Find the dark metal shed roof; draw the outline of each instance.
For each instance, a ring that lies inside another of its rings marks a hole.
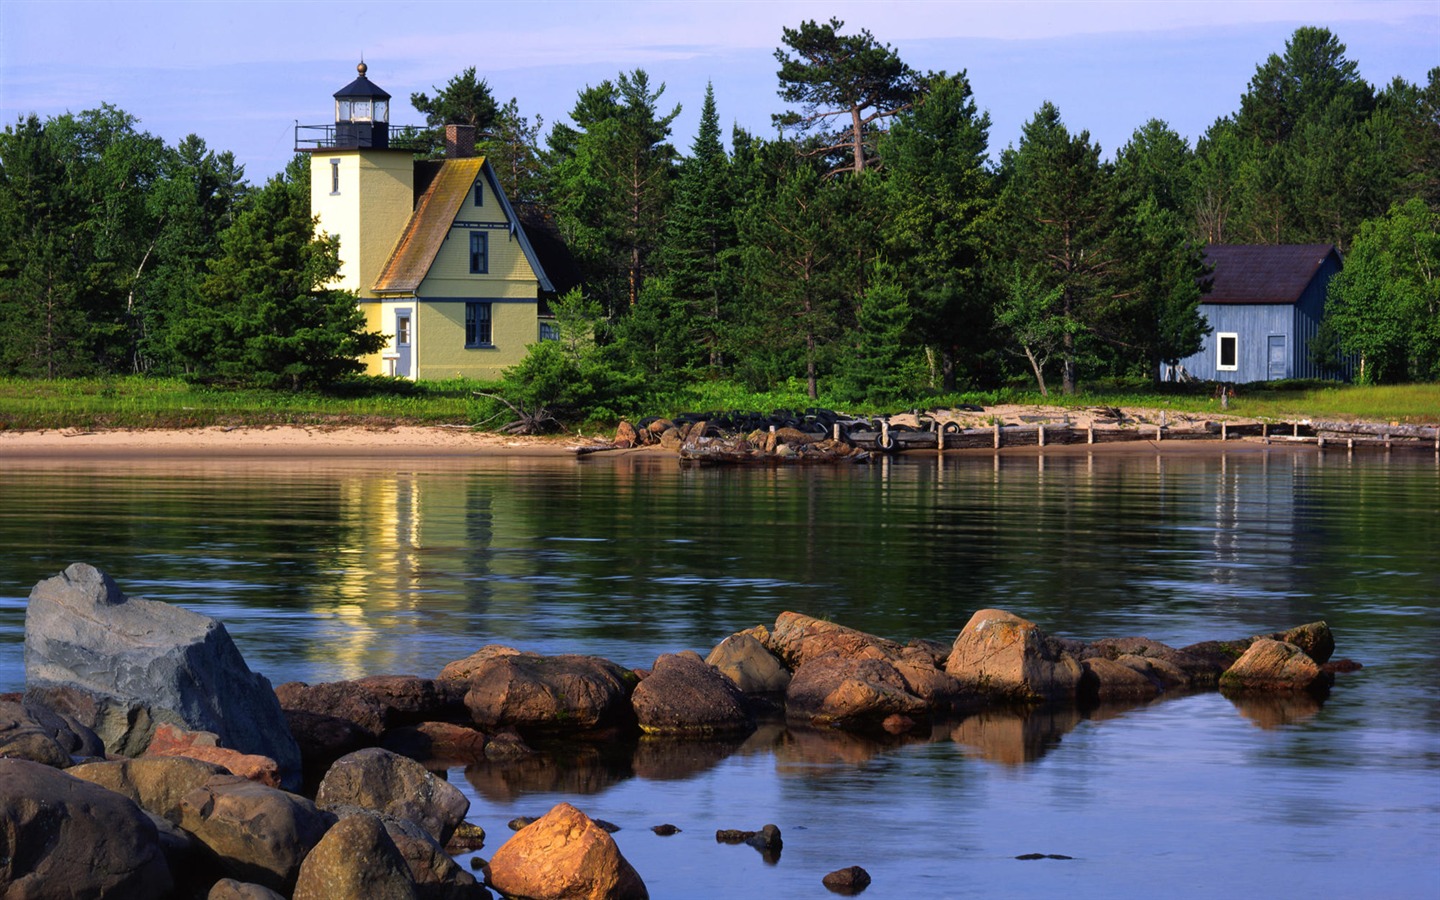
[[[1205,260],[1213,269],[1211,291],[1200,299],[1203,304],[1293,304],[1298,302],[1327,259],[1333,254],[1339,264],[1339,254],[1331,244],[1307,244],[1303,245],[1212,245],[1205,248]]]

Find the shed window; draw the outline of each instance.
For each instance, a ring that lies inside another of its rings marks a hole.
[[[466,302],[466,347],[488,346],[492,345],[492,308],[490,302]]]
[[[475,274],[484,274],[488,272],[488,235],[483,231],[471,231],[470,236],[470,273]]]
[[[1238,333],[1233,333],[1217,333],[1218,345],[1217,371],[1236,371],[1238,367]]]
[[[558,325],[552,322],[541,321],[539,324],[539,339],[542,341],[558,341],[560,337]]]

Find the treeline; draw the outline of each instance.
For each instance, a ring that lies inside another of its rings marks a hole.
[[[880,404],[1022,380],[1072,392],[1083,378],[1152,379],[1160,366],[1198,350],[1204,327],[1196,312],[1205,278],[1200,252],[1206,243],[1336,243],[1348,262],[1335,287],[1325,353],[1360,355],[1367,380],[1440,379],[1440,67],[1422,84],[1368,85],[1328,30],[1304,27],[1258,68],[1236,112],[1215,122],[1193,147],[1163,121],[1145,122],[1111,160],[1050,103],[1038,110],[1014,143],[992,157],[989,117],[979,110],[965,73],[918,72],[870,34],[834,20],[784,30],[776,56],[783,111],[773,138],[733,130],[727,154],[712,91],[706,94],[699,130],[686,155],[672,144],[671,125],[679,111],[641,69],[581,90],[568,123],[544,128],[496,99],[472,67],[412,102],[432,130],[448,122],[472,124],[512,198],[548,208],[584,273],[584,293],[555,304],[563,340],[540,344],[506,381],[513,398],[555,408],[629,407],[641,395],[673,394],[696,382],[729,382],[753,391],[797,383],[833,401]],[[115,372],[155,372],[304,386],[332,381],[382,338],[364,333],[349,295],[322,289],[338,266],[333,243],[312,239],[305,171],[296,164],[261,188],[249,188],[230,154],[211,152],[193,135],[173,149],[137,129],[133,118],[109,106],[74,116],[23,120],[0,137],[0,373],[47,377]]]

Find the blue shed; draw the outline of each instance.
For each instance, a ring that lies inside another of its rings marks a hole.
[[[1213,267],[1211,292],[1203,296],[1198,310],[1212,330],[1199,352],[1180,361],[1180,373],[1201,380],[1241,383],[1300,378],[1320,378],[1326,375],[1310,358],[1310,344],[1321,324],[1329,280],[1343,267],[1340,255],[1332,244],[1299,245],[1211,245],[1204,250],[1206,262]],[[1162,371],[1164,379],[1176,374]]]

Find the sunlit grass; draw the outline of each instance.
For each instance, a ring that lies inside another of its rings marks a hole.
[[[492,391],[495,385],[462,380],[413,383],[388,379],[355,379],[328,393],[298,393],[201,386],[179,379],[135,377],[34,381],[0,378],[0,428],[25,429],[188,428],[214,426],[307,425],[311,426],[478,425],[494,413],[494,405],[474,396],[475,390]],[[683,411],[804,409],[815,405],[863,415],[912,409],[1012,403],[1076,407],[1097,406],[1143,407],[1212,415],[1227,414],[1273,421],[1360,420],[1417,424],[1440,423],[1440,385],[1351,386],[1320,383],[1287,383],[1240,386],[1223,408],[1214,388],[1106,386],[1088,389],[1072,397],[1017,389],[920,396],[888,407],[844,403],[828,395],[812,401],[798,379],[768,392],[751,392],[732,382],[707,382],[656,398],[640,414],[674,415]],[[490,427],[503,423],[491,418]]]

